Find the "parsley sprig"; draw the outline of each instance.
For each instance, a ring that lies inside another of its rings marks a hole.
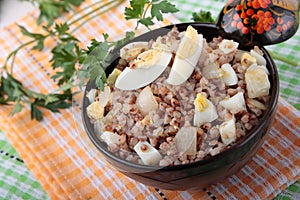
[[[175,5],[166,0],[161,1],[157,0],[131,0],[130,3],[130,7],[126,7],[125,10],[125,18],[128,20],[135,19],[137,20],[136,29],[138,28],[139,24],[141,24],[145,26],[149,29],[150,25],[154,25],[154,21],[155,17],[158,21],[163,21],[163,14],[170,13],[174,13],[179,11],[175,6]],[[150,15],[148,12],[150,9]]]
[[[115,50],[121,46],[134,37],[135,33],[131,31],[128,31],[123,39],[116,41],[109,41],[109,34],[103,34],[104,41],[97,41],[96,39],[92,39],[91,44],[86,49],[81,52],[79,63],[83,66],[78,70],[77,75],[78,80],[79,78],[79,86],[82,87],[87,79],[91,81],[95,81],[97,87],[104,91],[104,86],[106,82],[106,75],[105,70],[113,60],[116,55]]]
[[[73,34],[88,21],[105,13],[121,4],[125,0],[121,0],[104,2],[100,0],[84,8],[79,9],[69,16],[65,22],[57,23],[56,18],[78,6],[84,1],[82,0],[67,0],[63,1],[55,0],[27,0],[39,6],[40,14],[37,23],[43,28],[43,32],[35,33],[30,31],[23,26],[19,26],[23,35],[27,36],[30,40],[21,45],[9,54],[6,59],[4,64],[0,69],[0,104],[5,105],[13,105],[11,116],[20,112],[25,105],[29,105],[31,112],[31,118],[40,121],[43,116],[42,108],[49,110],[53,112],[58,112],[62,109],[68,108],[72,105],[71,101],[74,94],[77,92],[71,89],[77,84],[77,79],[79,79],[80,86],[83,86],[87,79],[94,81],[99,88],[103,90],[106,80],[105,69],[113,57],[112,52],[130,39],[134,38],[134,32],[127,32],[123,39],[116,41],[109,41],[109,36],[105,32],[103,35],[103,41],[92,40],[90,45],[85,49],[80,48],[79,41]],[[40,93],[32,90],[26,87],[18,80],[14,77],[14,64],[17,54],[25,47],[40,51],[44,50],[45,41],[48,37],[54,39],[57,43],[51,50],[52,57],[50,61],[52,67],[56,72],[51,78],[56,82],[59,89],[46,94]],[[136,29],[140,23],[148,28],[154,24],[154,17],[159,21],[163,21],[163,14],[176,12],[178,11],[173,4],[165,0],[144,0],[140,1],[134,0],[130,0],[130,6],[125,9],[126,20],[137,19]],[[150,9],[150,17],[146,16]],[[83,11],[87,13],[79,16]]]
[[[53,24],[55,19],[62,15],[62,14],[70,11],[75,7],[77,7],[81,5],[81,3],[85,0],[62,0],[64,1],[58,0],[24,0],[22,1],[27,1],[33,3],[34,5],[38,4],[40,12],[40,14],[38,18],[37,23],[40,24],[44,21],[46,20],[49,26]]]
[[[73,34],[76,30],[93,17],[98,16],[120,5],[124,1],[111,1],[104,4],[102,1],[98,1],[93,4],[82,9],[70,16],[66,22],[59,23],[55,22],[56,17],[60,16],[64,12],[68,11],[74,6],[78,6],[82,1],[75,0],[62,1],[56,1],[52,0],[48,1],[44,0],[45,1],[30,1],[33,2],[38,2],[41,9],[40,19],[46,20],[47,25],[41,25],[43,29],[43,33],[35,33],[31,32],[23,26],[19,26],[22,33],[30,39],[29,41],[21,45],[8,55],[4,64],[0,69],[0,104],[5,105],[13,105],[11,116],[21,111],[26,104],[31,108],[31,118],[39,121],[42,120],[42,108],[49,110],[53,112],[57,112],[61,109],[69,108],[72,104],[72,96],[77,92],[73,92],[72,89],[77,71],[76,66],[80,58],[85,51],[78,46],[80,42]],[[26,47],[35,50],[43,51],[44,47],[44,43],[47,38],[55,39],[57,43],[51,51],[52,57],[50,61],[52,67],[57,73],[51,77],[57,84],[59,89],[46,94],[40,93],[32,90],[26,87],[18,80],[14,76],[14,62],[19,51]],[[50,15],[44,14],[50,12],[54,9],[59,10],[59,15]],[[92,9],[83,16],[78,17],[79,13],[88,9]]]
[[[200,12],[194,12],[192,13],[192,17],[191,19],[196,22],[215,22],[215,20],[212,16],[212,13],[208,11],[202,10],[198,11]]]

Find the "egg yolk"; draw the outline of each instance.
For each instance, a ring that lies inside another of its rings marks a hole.
[[[192,26],[188,26],[188,27],[185,33],[185,37],[188,38],[183,42],[182,46],[183,45],[181,49],[177,52],[178,56],[183,59],[188,58],[195,54],[199,45],[197,29],[196,31]]]
[[[253,64],[256,63],[256,58],[247,53],[243,53],[241,59],[241,64],[248,67]]]
[[[199,112],[203,112],[204,110],[208,105],[208,103],[206,97],[200,93],[198,93],[196,98],[194,102],[195,105]]]
[[[135,61],[131,64],[130,68],[134,68],[132,69],[139,68],[148,68],[153,65],[157,63],[161,57],[162,51],[163,50],[152,49],[147,51],[146,51],[140,54],[139,55]]]

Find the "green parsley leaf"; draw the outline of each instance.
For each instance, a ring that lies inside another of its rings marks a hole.
[[[41,121],[42,119],[42,113],[37,107],[35,104],[36,103],[31,103],[31,119],[36,119],[37,121]]]
[[[85,0],[62,0],[64,1],[58,0],[26,0],[28,1],[34,4],[34,3],[38,3],[39,7],[40,13],[38,20],[38,24],[41,24],[45,19],[48,23],[48,26],[52,25],[55,19],[62,15],[64,13],[70,11],[74,6],[78,6]]]
[[[133,31],[128,31],[125,33],[125,37],[124,38],[119,40],[115,42],[113,42],[114,48],[118,48],[120,47],[129,41],[134,38],[135,34]]]
[[[16,101],[16,103],[13,108],[12,112],[10,113],[11,115],[12,116],[17,113],[20,112],[21,112],[21,111],[23,107],[21,103],[20,104],[20,99]]]
[[[142,18],[138,20],[138,22],[144,25],[148,28],[149,26],[154,25],[154,23],[151,17],[145,17],[147,18]]]
[[[192,15],[192,20],[194,20],[196,22],[206,22],[210,23],[210,22],[214,23],[215,21],[215,20],[212,16],[211,12],[207,11],[200,10],[199,12],[193,12]]]
[[[41,34],[33,33],[29,32],[24,26],[19,25],[19,29],[20,28],[22,33],[27,36],[36,40],[36,44],[33,48],[33,49],[38,50],[42,50],[44,48],[44,44],[45,36]]]
[[[142,18],[143,13],[145,4],[147,4],[151,2],[148,0],[131,0],[130,3],[130,7],[126,7],[125,10],[125,19],[128,20],[133,19],[137,19]]]
[[[96,81],[96,85],[99,86],[100,89],[104,89],[104,85],[106,82],[106,77],[105,70],[110,63],[113,56],[112,50],[114,46],[113,42],[109,42],[108,39],[108,34],[103,34],[104,41],[100,42],[94,39],[91,41],[91,45],[85,50],[81,51],[80,59],[79,60],[82,65],[82,68],[78,70],[77,74],[77,78],[78,78],[80,82],[79,85],[81,88],[84,84],[86,79],[88,78],[92,81]],[[133,34],[128,34],[128,38],[129,37]],[[118,42],[121,43],[121,41]]]
[[[75,65],[78,60],[78,59],[80,52],[78,45],[71,40],[68,40],[70,41],[60,43],[55,47],[52,50],[53,57],[51,59],[52,65],[54,69],[59,68],[60,68],[64,71],[57,72],[53,77],[52,75],[52,79],[58,79],[58,85],[61,85],[68,82],[73,76],[75,72]]]
[[[145,26],[149,29],[149,26],[154,25],[154,21],[155,17],[158,21],[163,21],[163,14],[168,13],[174,13],[179,11],[175,6],[175,5],[166,0],[158,1],[160,0],[131,0],[130,3],[130,7],[126,7],[125,10],[125,17],[127,20],[136,19],[137,21],[136,29],[137,29],[139,24],[143,24]],[[147,15],[149,8],[151,8],[151,16]]]
[[[52,94],[53,95],[50,95],[46,96],[45,103],[46,106],[47,104],[55,102],[59,100],[60,99],[56,96]]]
[[[104,91],[104,81],[102,79],[103,75],[99,75],[99,77],[98,75],[95,81],[96,86],[99,88],[100,88],[100,90]]]
[[[163,17],[162,13],[174,13],[180,11],[174,6],[176,5],[172,4],[166,0],[164,0],[158,3],[153,3],[151,9],[151,15],[153,19],[155,16],[158,21],[163,21]]]
[[[40,99],[35,99],[35,100],[32,105],[32,106],[37,107],[42,107],[47,109],[53,112],[59,112],[59,108],[60,109],[68,108],[72,106],[72,103],[68,102],[68,100],[71,100],[73,94],[69,91],[68,91],[64,94],[52,94],[52,95],[49,100],[48,97],[47,97]],[[48,103],[47,101],[48,99]]]

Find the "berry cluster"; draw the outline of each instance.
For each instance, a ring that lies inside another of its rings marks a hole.
[[[239,30],[244,34],[248,34],[251,30],[250,29],[254,30],[258,34],[262,34],[269,31],[273,28],[280,33],[287,30],[293,25],[292,21],[284,22],[284,19],[272,13],[267,9],[271,5],[271,0],[247,0],[243,1],[240,1],[240,4],[236,4],[235,8],[235,13],[232,20],[231,25]],[[232,3],[235,4],[236,0],[229,0],[228,5]]]

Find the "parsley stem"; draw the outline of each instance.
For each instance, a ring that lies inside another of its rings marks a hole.
[[[295,67],[298,66],[298,62],[291,60],[289,58],[282,56],[277,53],[271,52],[273,51],[268,50],[268,51],[272,58],[286,63],[290,65],[295,66]]]
[[[13,67],[15,59],[16,56],[19,51],[20,50],[25,47],[35,42],[37,40],[33,39],[35,40],[31,40],[21,45],[9,54],[5,61],[4,65],[4,69],[7,70],[7,65],[9,61],[10,59],[11,61],[11,67],[10,72],[12,76],[13,72]]]
[[[88,16],[101,9],[106,7],[115,2],[116,1],[112,1],[110,2],[109,2],[96,8],[85,14],[79,18],[75,20],[70,22],[68,25],[70,26],[78,22]]]
[[[145,10],[144,11],[141,18],[139,19],[144,19],[147,13],[149,8],[150,8],[151,4],[152,3],[148,3]],[[136,30],[137,30],[140,23],[138,19],[135,29]],[[148,30],[152,30],[148,27],[147,25]]]
[[[89,21],[100,15],[101,15],[112,9],[116,8],[117,7],[122,3],[123,3],[123,0],[120,0],[116,2],[118,3],[110,7],[108,7],[104,10],[98,13],[97,12],[97,11],[101,9],[103,7],[99,8],[101,7],[95,9],[95,10],[92,11],[95,12],[96,12],[96,13],[83,21],[83,22],[74,28],[71,32],[72,33],[76,32],[76,31]]]

